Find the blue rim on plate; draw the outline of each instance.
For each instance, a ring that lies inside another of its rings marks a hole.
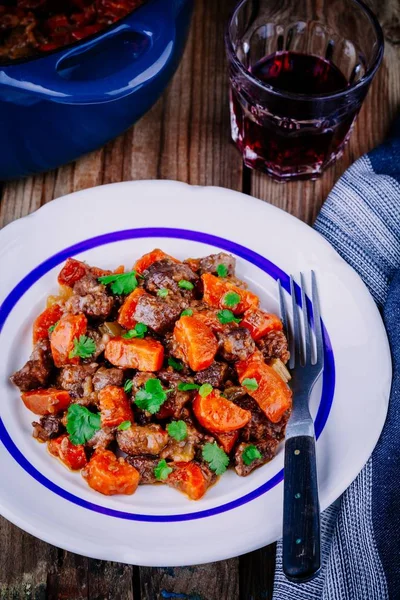
[[[90,249],[117,242],[141,238],[168,238],[183,239],[211,245],[235,254],[259,268],[275,280],[280,279],[283,287],[290,295],[290,280],[288,275],[273,263],[259,254],[241,245],[215,235],[184,229],[155,227],[122,230],[93,237],[73,245],[55,254],[37,266],[16,285],[0,306],[0,334],[10,313],[21,298],[41,277],[68,258]],[[8,451],[23,469],[46,488],[65,499],[79,506],[108,516],[130,520],[149,522],[167,522],[192,520],[213,516],[234,509],[247,503],[267,492],[283,480],[283,469],[256,489],[234,500],[213,508],[189,513],[161,515],[136,514],[104,507],[83,499],[65,490],[47,478],[31,464],[14,443],[0,418],[0,439]],[[328,333],[322,321],[325,343],[323,384],[321,398],[315,421],[315,432],[318,440],[326,424],[333,401],[335,385],[335,364],[333,350]],[[310,318],[312,324],[312,302],[307,298]],[[296,283],[296,295],[301,293]],[[301,297],[297,299],[301,306]]]

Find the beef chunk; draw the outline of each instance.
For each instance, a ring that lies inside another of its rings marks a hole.
[[[93,377],[93,386],[95,391],[97,392],[109,385],[116,386],[122,386],[124,378],[124,372],[117,368],[112,368],[100,367],[96,372]]]
[[[46,442],[50,439],[57,437],[64,432],[64,426],[63,426],[60,418],[54,415],[48,415],[41,417],[39,422],[32,422],[33,430],[33,437],[37,439],[42,442]]]
[[[234,466],[236,473],[240,476],[246,476],[256,468],[270,461],[275,455],[279,441],[273,438],[268,438],[267,440],[253,444],[243,443],[239,444],[235,452],[234,461]],[[255,445],[261,454],[261,458],[253,460],[249,465],[245,465],[243,458],[243,451],[250,445]]]
[[[137,372],[135,376],[132,379],[133,384],[132,389],[132,394],[135,395],[145,384],[149,379],[153,379],[157,376],[153,373],[147,372]]]
[[[255,344],[249,331],[243,327],[233,327],[223,332],[218,335],[220,347],[219,348],[219,352],[224,359],[228,361],[244,360],[254,353],[255,349]]]
[[[169,259],[164,259],[154,262],[143,274],[145,283],[144,284],[146,289],[153,293],[162,288],[165,288],[175,293],[183,293],[186,295],[193,295],[183,291],[178,285],[179,281],[184,280],[188,281],[196,285],[199,278],[187,264],[181,263],[176,263]]]
[[[278,358],[285,364],[287,363],[290,357],[290,354],[288,350],[288,344],[285,335],[282,331],[270,331],[266,336],[259,340],[258,345],[266,361],[276,358]]]
[[[222,252],[217,254],[213,254],[200,259],[199,264],[199,269],[201,274],[206,273],[211,273],[217,276],[217,267],[221,264],[227,267],[227,271],[228,275],[234,275],[236,263],[236,259],[231,255]]]
[[[50,343],[48,339],[44,339],[37,342],[29,359],[25,365],[11,377],[11,381],[22,391],[26,391],[46,386],[52,371],[53,365],[52,357],[50,347]]]
[[[289,413],[285,413],[281,420],[277,423],[272,423],[265,415],[259,407],[256,401],[247,394],[242,397],[232,400],[240,407],[251,412],[252,417],[248,424],[241,430],[241,439],[246,442],[251,441],[263,441],[270,438],[274,438],[280,441],[284,438],[285,431]]]
[[[57,379],[57,387],[61,388],[68,391],[72,398],[83,398],[91,395],[93,391],[93,385],[92,378],[95,372],[98,367],[98,363],[90,363],[92,364],[68,365],[62,368],[59,373]]]
[[[228,371],[228,365],[225,363],[221,363],[216,361],[209,367],[201,371],[197,372],[194,378],[195,382],[200,385],[207,383],[211,384],[213,387],[218,388],[222,387],[223,384],[227,377]]]
[[[89,448],[97,449],[101,448],[104,449],[108,447],[115,438],[115,435],[113,429],[109,427],[103,427],[102,429],[98,430],[90,440],[86,444]]]
[[[76,282],[73,288],[74,294],[66,303],[66,310],[74,314],[83,313],[90,317],[106,319],[109,316],[114,305],[114,297],[108,294],[105,286],[99,283],[97,279],[92,273],[88,272],[87,274]]]
[[[162,451],[160,455],[161,458],[169,459],[178,462],[188,462],[194,459],[200,444],[202,444],[204,436],[194,427],[191,423],[187,422],[187,438],[182,441],[178,441],[172,438],[171,438],[166,446]]]
[[[126,461],[134,467],[136,468],[140,475],[140,479],[139,484],[152,484],[158,481],[154,474],[154,470],[158,463],[159,459],[152,456],[141,455],[139,456],[127,456]]]
[[[140,296],[135,310],[134,319],[138,322],[143,323],[149,327],[158,334],[162,334],[173,327],[174,323],[179,317],[182,310],[180,302],[176,298],[168,296],[164,299],[147,294]]]
[[[156,418],[162,420],[172,417],[176,419],[180,418],[182,411],[184,407],[190,400],[194,396],[190,392],[186,392],[177,390],[175,392],[168,394],[166,401],[162,405],[160,409],[156,415]]]
[[[95,329],[89,328],[86,333],[87,337],[91,338],[95,343],[96,347],[94,353],[85,361],[90,362],[95,360],[104,352],[106,343],[108,340],[107,336],[103,336]]]
[[[168,433],[159,425],[153,424],[143,426],[133,425],[129,429],[122,431],[117,431],[117,441],[120,449],[128,454],[133,455],[145,454],[158,455],[168,442]]]
[[[185,366],[180,372],[176,371],[171,368],[163,369],[158,372],[157,376],[167,387],[176,386],[181,382],[188,382],[193,383],[193,378],[188,376],[188,370]]]
[[[226,398],[233,402],[235,402],[240,399],[247,395],[247,393],[245,389],[241,386],[229,386],[231,387],[226,387],[224,391],[224,396],[225,394]]]

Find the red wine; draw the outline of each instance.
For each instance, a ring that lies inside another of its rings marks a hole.
[[[348,83],[342,72],[330,61],[316,56],[291,52],[279,52],[261,60],[251,68],[251,74],[263,83],[272,87],[277,93],[270,93],[260,88],[259,97],[254,97],[245,89],[241,89],[240,85],[232,87],[231,103],[232,121],[232,135],[243,155],[245,164],[250,167],[263,170],[279,179],[294,178],[309,178],[310,174],[321,172],[324,167],[341,153],[357,110],[351,109],[344,114],[336,114],[333,109],[330,119],[321,119],[319,115],[320,99],[310,102],[314,97],[346,90]],[[305,103],[298,94],[307,99]],[[253,84],[251,92],[256,88]]]

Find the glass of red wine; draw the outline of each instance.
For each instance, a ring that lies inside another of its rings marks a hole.
[[[246,166],[264,171],[278,181],[314,179],[321,175],[325,168],[341,156],[371,82],[382,60],[384,44],[382,30],[373,13],[359,0],[242,0],[237,6],[229,23],[226,35],[226,45],[230,69],[230,101],[232,138],[241,152]]]

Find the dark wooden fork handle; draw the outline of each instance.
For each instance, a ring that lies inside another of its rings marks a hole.
[[[285,447],[284,495],[283,538],[283,570],[287,578],[294,582],[304,582],[310,580],[317,574],[320,567],[320,520],[315,452],[315,438],[310,436],[298,436],[287,439]]]

